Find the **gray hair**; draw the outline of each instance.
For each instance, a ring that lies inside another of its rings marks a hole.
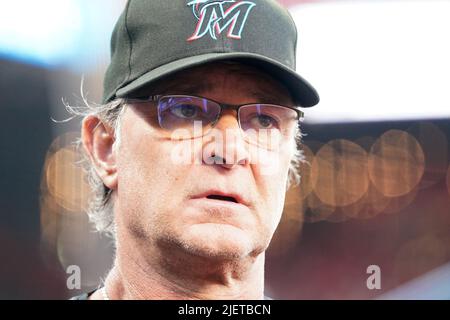
[[[115,231],[112,195],[113,191],[104,185],[103,181],[97,173],[86,151],[80,138],[75,142],[77,150],[80,152],[81,160],[79,163],[85,171],[86,179],[92,191],[89,201],[87,211],[90,220],[98,231],[114,239],[115,237]],[[105,104],[96,104],[88,102],[83,96],[83,106],[79,107],[75,107],[65,103],[66,110],[72,115],[71,119],[78,116],[84,118],[92,116],[97,118],[104,123],[113,129],[116,148],[120,146],[120,119],[125,109],[125,101],[122,99],[117,99]]]
[[[87,211],[90,220],[98,231],[115,239],[115,229],[113,209],[114,205],[112,198],[113,191],[104,185],[102,180],[97,173],[88,156],[82,144],[81,138],[76,143],[82,158],[80,163],[85,171],[87,180],[90,186],[92,193],[88,206]],[[121,117],[124,112],[126,104],[124,99],[117,99],[105,104],[93,104],[88,102],[83,97],[84,107],[74,107],[65,103],[66,110],[72,115],[71,119],[77,116],[85,117],[94,116],[113,129],[116,147],[118,149],[120,142],[120,135]],[[300,147],[303,134],[298,126],[296,126],[295,141],[295,151],[290,163],[286,192],[291,186],[299,185],[301,177],[299,170],[300,164],[305,162],[304,154]]]

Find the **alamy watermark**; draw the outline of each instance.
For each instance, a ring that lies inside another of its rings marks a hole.
[[[66,285],[69,290],[73,290],[77,289],[77,290],[81,289],[81,270],[79,266],[75,265],[71,265],[67,267],[66,272],[69,275],[66,281]]]
[[[251,164],[257,164],[261,166],[261,173],[264,175],[272,175],[278,172],[280,161],[280,147],[283,142],[283,137],[286,139],[278,130],[264,129],[257,130],[251,129],[243,131],[232,129],[221,130],[214,128],[209,129],[207,135],[203,134],[203,129],[201,121],[194,121],[194,131],[182,128],[174,130],[171,134],[171,139],[180,142],[171,150],[171,159],[172,163],[178,165],[201,164],[237,164],[244,160]],[[249,142],[242,145],[241,139]]]
[[[366,285],[369,290],[373,290],[375,289],[380,290],[381,288],[381,270],[379,266],[377,265],[369,265],[367,268],[366,273],[371,275],[367,278],[366,283]]]

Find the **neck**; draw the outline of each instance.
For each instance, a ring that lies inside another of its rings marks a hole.
[[[215,258],[193,255],[177,248],[140,248],[134,244],[129,246],[118,246],[114,265],[105,282],[106,290],[110,299],[230,299],[248,299],[252,300],[263,299],[264,283],[264,252],[256,256],[249,256],[230,259]]]

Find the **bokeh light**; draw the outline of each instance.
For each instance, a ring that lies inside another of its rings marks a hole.
[[[40,200],[40,219],[41,241],[42,248],[51,252],[55,251],[57,240],[59,227],[58,223],[59,219],[59,215],[61,211],[61,207],[57,204],[54,198],[48,195],[48,193],[43,193]],[[41,190],[45,190],[45,187],[41,187]]]
[[[376,140],[377,139],[371,136],[363,136],[361,137],[356,139],[354,142],[360,146],[365,150],[369,153],[372,146]]]
[[[304,202],[305,207],[304,218],[305,222],[317,222],[325,220],[329,222],[343,222],[349,219],[369,219],[383,213],[389,214],[401,211],[413,203],[419,190],[419,184],[425,172],[425,154],[419,143],[412,134],[399,130],[389,130],[378,138],[371,136],[362,136],[353,141],[343,140],[332,140],[327,143],[312,141],[312,148],[317,151],[310,168],[311,173],[309,179],[313,188],[311,194],[308,189],[307,196]],[[421,126],[412,126],[409,131],[413,133],[424,143],[431,143],[427,137],[437,136],[437,147],[442,149],[443,143],[447,143],[446,138],[442,139],[441,130],[433,124],[426,123]],[[428,148],[427,155],[431,162],[442,167],[442,162],[448,158],[436,154],[435,150]],[[429,172],[434,182],[438,179],[437,172],[430,168]]]
[[[389,204],[392,198],[387,198],[381,193],[371,184],[370,185],[368,191],[365,195],[359,202],[355,204],[355,208],[358,208],[358,204],[361,206],[356,214],[354,211],[354,216],[360,219],[367,219],[372,218],[383,212]],[[348,211],[351,212],[351,206]]]
[[[335,212],[336,207],[323,203],[317,196],[314,191],[306,198],[305,203],[306,206],[304,216],[304,221],[309,223],[318,222],[325,220]]]
[[[40,188],[41,192],[40,211],[41,233],[41,240],[45,249],[55,250],[57,239],[60,233],[61,222],[65,214],[81,213],[85,209],[87,200],[89,193],[89,187],[84,179],[84,174],[81,168],[77,163],[81,160],[76,150],[74,143],[80,134],[74,132],[70,132],[61,135],[53,140],[48,149],[43,169]]]
[[[389,214],[396,213],[404,209],[413,203],[418,193],[419,189],[420,188],[416,187],[409,192],[401,196],[394,197],[390,197],[386,207],[383,211],[384,213]]]
[[[367,154],[365,150],[355,143],[344,139],[332,140],[322,147],[316,154],[313,165],[319,168],[311,173],[318,173],[317,178],[312,178],[317,180],[314,189],[315,193],[322,202],[331,206],[344,206],[355,202],[361,198],[366,193],[369,183],[367,167]]]
[[[426,163],[424,174],[419,184],[419,188],[427,188],[432,186],[443,179],[446,173],[448,162],[448,141],[446,136],[442,130],[438,126],[431,122],[422,121],[411,126],[407,131],[417,139],[424,153],[425,159],[425,165]]]
[[[90,191],[89,187],[84,178],[84,174],[82,168],[76,164],[81,159],[73,146],[68,146],[57,151],[49,157],[45,169],[46,179],[49,195],[54,198],[59,205],[70,212],[81,212],[85,210],[87,201]]]
[[[349,218],[360,219],[367,219],[372,218],[383,212],[390,202],[391,198],[387,198],[382,194],[371,184],[370,184],[367,191],[362,198],[355,202],[349,205],[338,208],[338,211],[341,216],[340,221],[344,221]],[[339,219],[336,217],[331,216],[327,221],[335,222],[339,222]]]
[[[372,146],[369,156],[369,172],[370,180],[379,191],[386,196],[393,197],[404,195],[410,192],[419,182],[424,172],[425,164],[424,154],[420,145],[415,138],[406,132],[399,130],[389,130],[382,135]]]
[[[314,4],[300,5],[292,8],[292,16],[301,28],[300,33],[299,49],[301,53],[297,57],[297,68],[320,90],[321,105],[308,111],[306,120],[310,123],[338,123],[384,121],[412,119],[431,119],[446,118],[450,116],[448,88],[450,81],[450,41],[442,41],[449,38],[450,22],[448,15],[450,8],[450,1],[375,1],[338,1],[300,1]]]
[[[64,270],[71,265],[78,265],[83,273],[81,280],[82,289],[88,291],[98,286],[99,280],[111,262],[112,254],[112,247],[109,240],[94,231],[93,225],[89,221],[86,210],[90,194],[90,189],[80,162],[82,157],[74,142],[79,138],[79,132],[70,132],[61,135],[54,140],[48,149],[41,181],[41,243],[42,253],[56,256]]]

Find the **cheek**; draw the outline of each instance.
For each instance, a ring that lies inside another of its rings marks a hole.
[[[254,165],[257,186],[260,194],[264,199],[261,203],[265,203],[265,208],[261,208],[265,213],[264,215],[268,221],[265,223],[271,226],[271,231],[274,231],[280,220],[284,205],[288,175],[291,160],[294,154],[294,150],[295,144],[285,144],[287,146],[277,152],[265,152],[263,157],[260,157],[261,161]]]
[[[274,151],[270,151],[262,149],[255,149],[251,150],[251,162],[252,162],[256,177],[260,184],[267,186],[270,191],[272,195],[274,190],[278,190],[284,193],[291,161],[293,158],[295,145],[287,142],[281,149]]]
[[[120,210],[119,214],[122,219],[125,215],[128,222],[139,219],[140,221],[144,216],[145,224],[148,224],[148,219],[158,219],[158,214],[162,216],[164,208],[157,207],[163,204],[167,206],[177,201],[177,194],[170,191],[174,189],[178,179],[177,173],[169,159],[170,155],[170,148],[167,142],[163,140],[156,134],[155,129],[139,117],[135,117],[131,114],[124,118],[121,130],[121,143],[117,153],[118,191],[117,189]]]
[[[170,160],[170,151],[164,143],[153,141],[144,137],[140,142],[132,142],[120,150],[120,155],[118,161],[118,178],[119,190],[128,189],[128,192],[133,192],[136,196],[143,197],[140,199],[158,200],[157,202],[165,201],[163,198],[177,196],[170,190],[181,190],[175,186],[180,183],[178,166],[172,164]]]
[[[167,150],[161,142],[155,143],[148,139],[140,147],[135,143],[123,148],[118,167],[118,199],[119,209],[116,213],[116,222],[119,229],[126,233],[132,233],[136,237],[147,241],[158,238],[163,234],[176,234],[181,222],[177,217],[184,194],[184,186],[180,178],[179,171],[171,165],[168,157]]]

